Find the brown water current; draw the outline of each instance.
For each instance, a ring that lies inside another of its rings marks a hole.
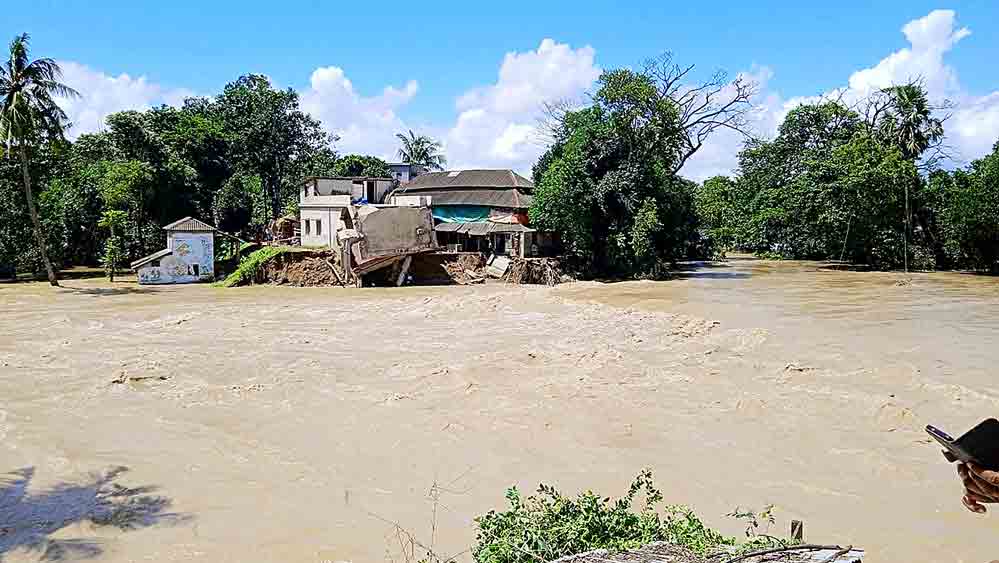
[[[817,263],[737,260],[696,266],[671,282],[577,283],[551,288],[506,285],[391,289],[142,287],[129,282],[66,281],[62,290],[39,284],[0,285],[0,561],[75,560],[106,561],[402,561],[397,525],[438,550],[469,562],[475,516],[502,506],[505,487],[533,490],[539,482],[618,496],[642,467],[651,467],[669,503],[689,504],[709,524],[735,536],[743,527],[725,513],[774,503],[780,530],[792,519],[805,520],[806,540],[863,546],[870,561],[986,561],[999,558],[999,508],[983,518],[963,509],[956,474],[921,430],[927,422],[958,434],[987,416],[999,416],[999,279],[958,273],[866,273],[823,270]]]

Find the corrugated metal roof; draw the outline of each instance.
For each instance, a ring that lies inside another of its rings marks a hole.
[[[404,188],[407,192],[431,189],[450,188],[510,188],[529,193],[533,191],[534,185],[530,180],[508,169],[502,170],[467,170],[424,173],[411,180]]]
[[[532,202],[532,196],[519,190],[510,188],[454,189],[443,188],[434,190],[428,189],[421,190],[416,194],[403,189],[397,190],[389,197],[411,195],[430,196],[432,206],[466,205],[474,205],[492,207],[519,209],[526,209],[530,207]]]
[[[159,259],[173,253],[173,250],[168,248],[139,259],[131,263],[130,267],[134,270],[152,261]]]
[[[163,230],[168,231],[199,232],[212,232],[217,231],[215,227],[197,219],[190,217],[185,217],[185,218],[178,220],[163,227]]]
[[[483,236],[494,233],[535,232],[535,230],[520,224],[512,223],[474,222],[466,223],[441,223],[435,226],[435,231],[440,232],[453,232],[475,236]]]

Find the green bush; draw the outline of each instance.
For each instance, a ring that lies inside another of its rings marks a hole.
[[[233,287],[252,283],[258,279],[258,273],[263,265],[272,259],[288,251],[288,247],[267,246],[256,251],[250,254],[240,261],[240,263],[236,270],[222,281],[217,284],[220,287]]]
[[[551,486],[541,485],[536,494],[523,499],[516,488],[509,489],[506,494],[510,507],[503,511],[492,511],[476,519],[478,530],[473,555],[477,563],[536,563],[596,549],[619,550],[637,548],[652,542],[663,541],[701,553],[716,547],[734,545],[735,540],[710,529],[687,507],[666,505],[657,510],[663,502],[662,493],[654,487],[651,470],[646,469],[639,474],[624,497],[613,501],[587,490],[574,498],[564,495]],[[644,493],[644,503],[639,511],[633,508],[640,493]]]

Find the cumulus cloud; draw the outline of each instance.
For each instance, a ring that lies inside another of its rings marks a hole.
[[[445,135],[445,147],[453,168],[487,167],[492,168],[511,168],[525,174],[544,149],[536,141],[537,119],[545,102],[576,98],[593,85],[602,71],[594,63],[595,51],[590,45],[577,48],[545,38],[536,50],[506,53],[500,66],[497,81],[491,85],[475,88],[459,96],[455,106],[459,113],[455,123]]]
[[[753,132],[764,137],[772,137],[788,112],[801,104],[817,102],[823,98],[838,98],[849,104],[857,103],[876,90],[916,79],[921,80],[932,102],[939,104],[947,100],[957,105],[945,127],[948,143],[953,149],[954,164],[962,164],[986,154],[995,142],[999,131],[999,90],[983,96],[971,95],[961,85],[956,70],[945,62],[945,55],[972,32],[967,28],[958,26],[955,12],[951,10],[936,10],[903,26],[902,31],[910,45],[890,54],[873,66],[852,73],[845,86],[823,94],[784,99],[771,91],[758,106],[759,113]],[[704,154],[696,155],[683,170],[684,175],[699,180],[718,173],[730,173],[736,166],[736,153],[742,144],[734,135],[716,135],[702,150]]]
[[[537,122],[543,103],[580,97],[593,87],[602,70],[595,64],[595,50],[589,46],[575,47],[546,38],[533,50],[507,53],[500,62],[496,82],[467,90],[456,98],[454,120],[417,128],[421,132],[442,140],[452,168],[488,167],[513,169],[526,173],[544,149],[538,141]],[[760,84],[755,111],[748,117],[753,134],[771,138],[788,112],[802,103],[814,102],[824,96],[839,97],[852,104],[877,89],[921,78],[933,101],[951,100],[958,105],[946,125],[948,141],[959,164],[975,159],[990,151],[999,130],[999,91],[977,96],[963,89],[957,73],[946,61],[946,55],[972,32],[958,25],[955,11],[937,10],[905,24],[901,30],[909,45],[890,54],[872,66],[852,73],[841,87],[830,92],[786,98],[766,87],[773,74],[768,67],[754,67],[741,75]],[[417,80],[385,87],[373,96],[359,93],[340,66],[326,66],[313,70],[308,86],[300,91],[302,107],[340,137],[338,148],[342,153],[361,152],[391,159],[398,147],[395,133],[410,128],[400,114],[419,91]],[[83,98],[60,101],[75,125],[70,135],[102,129],[106,115],[126,109],[145,109],[162,103],[180,104],[192,91],[161,86],[143,76],[109,75],[74,62],[62,62],[66,82],[81,92]],[[744,138],[735,132],[719,129],[681,171],[686,176],[699,181],[716,174],[731,174]]]
[[[63,82],[79,92],[81,98],[63,99],[56,100],[68,115],[73,126],[67,133],[72,139],[84,133],[103,130],[105,117],[114,112],[126,110],[144,110],[161,104],[180,105],[185,98],[194,95],[190,90],[166,88],[158,84],[149,82],[145,76],[134,78],[127,74],[112,76],[72,61],[59,61],[63,74]]]
[[[922,78],[930,96],[937,98],[950,97],[961,92],[955,70],[944,63],[943,57],[962,39],[972,33],[966,28],[956,29],[956,13],[951,10],[936,10],[923,17],[909,22],[902,28],[902,32],[910,44],[910,48],[904,48],[889,55],[873,67],[854,72],[849,79],[849,89],[858,94],[867,94],[879,89],[906,82],[914,78]]]
[[[371,154],[390,159],[397,149],[395,134],[408,128],[396,112],[414,97],[420,88],[416,80],[411,80],[401,87],[387,86],[376,96],[366,97],[357,92],[343,70],[335,65],[316,69],[311,75],[309,88],[301,92],[301,105],[303,109],[322,121],[326,128],[340,137],[337,147],[343,153],[360,153]]]

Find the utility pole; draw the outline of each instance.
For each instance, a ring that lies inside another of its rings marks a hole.
[[[904,272],[908,274],[908,261],[907,240],[910,222],[909,203],[909,187],[907,182],[905,185],[905,206],[904,229],[903,240],[904,262]]]

